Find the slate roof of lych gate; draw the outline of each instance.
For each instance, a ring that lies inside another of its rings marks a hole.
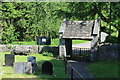
[[[92,39],[91,33],[92,35],[93,30],[92,30],[94,25],[94,21],[68,21],[67,20],[66,25],[64,29],[66,30],[64,30],[62,38],[76,39]]]

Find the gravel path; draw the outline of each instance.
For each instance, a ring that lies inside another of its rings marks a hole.
[[[88,67],[89,63],[83,62],[81,61],[68,60],[68,63],[70,63],[71,66],[73,67],[76,71],[79,72],[80,74],[84,79],[83,80],[90,80],[91,79],[91,80],[95,80],[95,78],[88,72],[87,67]],[[73,72],[74,76],[79,80],[79,78],[82,78],[80,76],[78,76],[78,74],[75,73],[75,72]],[[70,70],[70,67],[69,67],[69,70]],[[70,71],[69,72],[70,73]],[[82,79],[81,80],[82,80]]]
[[[72,47],[76,47],[83,48],[90,48],[91,44],[91,42],[85,42],[87,43],[76,44],[72,45]]]
[[[89,63],[83,61],[68,60],[68,62],[77,72],[80,73],[80,74],[84,79],[83,80],[95,80],[95,78],[88,72],[88,69],[87,70]],[[91,48],[91,42],[81,43],[81,44],[75,44],[71,46],[76,48]],[[76,76],[78,79],[79,80],[79,78],[81,78],[80,76],[78,76],[78,74],[75,73],[74,71],[73,75]],[[70,70],[72,69],[68,66],[69,69],[68,69],[69,71],[68,72],[69,72],[69,74],[72,74],[70,73],[71,72]],[[77,79],[76,79],[77,80]],[[81,80],[82,80],[82,79]]]

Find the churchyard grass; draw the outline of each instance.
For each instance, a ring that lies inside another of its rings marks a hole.
[[[88,66],[89,73],[90,72],[94,77],[99,78],[118,78],[120,76],[118,72],[119,71],[118,67],[119,69],[120,62],[118,61],[100,61],[92,63]]]
[[[36,42],[37,41],[14,41],[16,42],[8,43],[10,45],[37,45]],[[48,46],[57,46],[59,45],[59,38],[54,38],[56,39],[51,39],[51,45]],[[72,44],[78,44],[88,42],[88,40],[72,40]],[[40,45],[42,46],[46,46],[48,45]]]
[[[37,45],[37,41],[13,41],[15,42],[9,43],[7,44],[14,45]],[[57,38],[55,39],[51,39],[51,45],[48,46],[57,46],[59,45],[59,39]],[[42,46],[46,46],[48,45],[40,45]]]
[[[78,44],[82,43],[89,42],[88,40],[72,40],[72,44]]]
[[[2,78],[41,78],[39,79],[44,78],[47,80],[47,78],[51,78],[49,79],[54,78],[52,79],[59,78],[68,78],[68,75],[65,74],[63,61],[62,60],[58,60],[52,57],[44,56],[41,54],[36,54],[34,53],[27,56],[25,56],[15,55],[15,62],[27,62],[27,57],[30,56],[35,56],[36,58],[37,65],[36,72],[33,74],[15,74],[14,71],[13,67],[5,67],[4,64],[5,66],[4,59],[4,54],[10,54],[10,52],[2,52],[2,63],[3,61],[2,65],[3,63],[2,71],[3,75],[2,73]],[[53,64],[54,70],[54,75],[53,76],[49,75],[44,75],[44,77],[41,73],[41,69],[42,63],[45,61],[49,61]]]

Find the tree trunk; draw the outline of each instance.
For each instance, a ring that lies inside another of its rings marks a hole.
[[[118,32],[118,43],[120,43],[120,29]]]

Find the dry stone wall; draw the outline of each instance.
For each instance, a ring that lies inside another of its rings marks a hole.
[[[120,53],[120,44],[103,44],[105,45],[100,45],[98,49],[98,60],[115,60],[120,59],[120,55],[119,57]]]
[[[56,55],[60,54],[59,53],[59,49],[60,45],[59,47],[49,46],[44,46],[30,45],[0,45],[0,52],[10,52],[14,50],[17,51],[29,51],[30,49],[30,53],[41,53],[45,51],[50,52]],[[102,44],[104,45],[100,45],[96,54],[97,54],[96,59],[99,60],[114,60],[119,59],[120,61],[120,44]],[[64,52],[65,51],[61,52],[64,53]],[[62,46],[61,48],[63,48]]]
[[[10,52],[14,50],[17,51],[30,51],[30,53],[40,53],[44,52],[44,51],[53,53],[54,54],[58,54],[59,52],[59,48],[58,47],[50,46],[44,46],[30,45],[0,45],[0,52]]]

